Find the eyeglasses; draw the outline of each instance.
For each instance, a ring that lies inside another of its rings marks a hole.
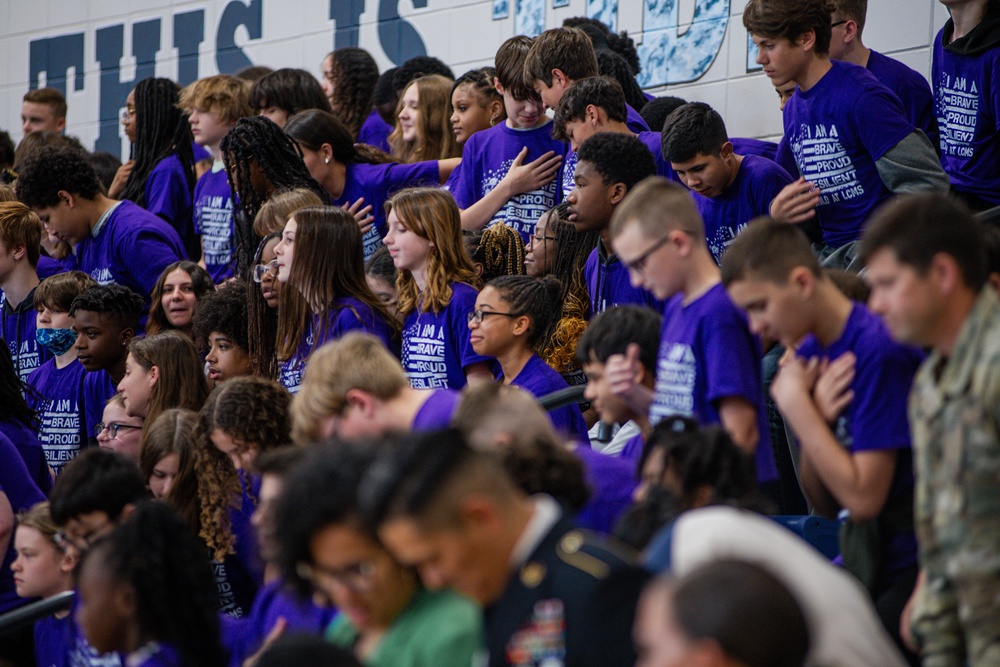
[[[490,311],[476,310],[467,314],[467,322],[470,323],[474,322],[477,324],[481,324],[486,317],[494,315],[502,316],[512,318],[520,317],[520,314],[512,313],[506,313]]]
[[[324,568],[304,562],[296,563],[296,574],[304,580],[322,589],[332,583],[338,584],[348,588],[355,592],[362,593],[371,590],[376,568],[375,564],[370,561],[362,561],[340,569]]]
[[[124,108],[120,115],[120,119],[123,124],[128,124],[135,117],[136,113],[135,109]]]
[[[834,22],[831,24],[831,28],[847,23],[847,20],[839,20],[841,21]]]
[[[640,274],[644,272],[645,268],[645,264],[649,257],[660,248],[668,243],[670,239],[669,235],[661,238],[642,254],[632,261],[625,263],[626,267],[630,270]]]
[[[540,244],[546,241],[557,241],[559,237],[551,236],[542,236],[534,235],[529,239],[529,243],[534,244]]]
[[[278,268],[276,259],[268,263],[255,266],[253,272],[253,280],[257,283],[261,283],[265,275],[269,273],[272,277],[276,277]]]
[[[144,428],[141,426],[126,424],[118,422],[112,422],[107,424],[99,423],[95,426],[95,437],[105,430],[108,431],[110,439],[115,439],[118,437],[120,429],[140,429]]]

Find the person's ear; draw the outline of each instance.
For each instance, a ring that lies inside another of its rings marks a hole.
[[[20,260],[25,257],[27,252],[25,244],[16,244],[11,247],[11,255],[15,261]]]
[[[499,514],[496,506],[488,497],[478,494],[471,494],[460,500],[459,505],[459,515],[467,528],[487,528],[496,525],[499,521]]]
[[[60,190],[57,192],[57,196],[60,202],[65,203],[68,207],[73,208],[76,202],[74,195],[69,192],[65,190]]]
[[[324,164],[329,164],[333,158],[333,150],[332,146],[328,143],[324,143],[320,148],[320,156],[323,158]]]
[[[528,333],[531,327],[531,320],[527,315],[523,315],[513,319],[513,334],[517,336],[523,335]]]
[[[596,106],[597,105],[590,104],[586,106],[584,114],[587,122],[594,126],[598,125],[600,119],[600,115]]]
[[[370,395],[359,389],[349,389],[345,395],[345,407],[355,407],[360,410],[363,415],[370,417],[374,411],[374,401]]]
[[[679,257],[686,257],[690,255],[694,246],[692,237],[684,231],[678,229],[674,229],[669,232],[667,236],[669,240],[669,244],[673,246]]]
[[[720,158],[725,161],[726,161],[733,157],[734,153],[734,148],[733,144],[729,141],[727,141],[720,150]]]
[[[160,374],[160,370],[158,366],[154,365],[150,368],[148,382],[150,387],[155,386],[159,379]]]
[[[799,35],[794,44],[806,51],[810,51],[814,50],[816,43],[816,35],[814,30],[808,30]]]
[[[489,111],[491,120],[495,119],[499,121],[501,115],[504,111],[504,106],[502,100],[493,99],[488,103],[487,110]]]
[[[61,572],[67,574],[73,572],[76,568],[79,562],[79,553],[74,549],[67,549],[66,551],[62,552],[59,561],[59,568]]]
[[[628,189],[624,183],[619,182],[612,185],[611,196],[610,203],[615,206],[619,204],[625,197],[628,193]]]
[[[852,19],[847,19],[843,25],[845,34],[844,43],[849,43],[857,39],[859,32],[857,22]]]
[[[569,85],[569,80],[563,71],[557,68],[551,69],[551,73],[553,84],[558,84],[561,89],[565,90]]]
[[[121,617],[128,618],[134,617],[137,611],[135,591],[131,585],[123,583],[116,583],[114,586],[114,591],[112,596],[111,605],[115,613]]]
[[[493,77],[493,82],[494,90],[502,96],[504,92],[504,88],[497,77]]]
[[[800,293],[807,297],[811,296],[815,290],[817,279],[815,275],[807,268],[803,266],[796,266],[789,274],[788,279],[788,283],[794,285]]]
[[[66,119],[67,118],[63,117],[57,121],[57,127],[59,133],[63,132],[66,126]]]
[[[135,336],[135,331],[131,327],[127,327],[123,329],[122,328],[120,336],[121,340],[121,344],[123,348],[127,348],[132,340]]]
[[[933,256],[927,273],[941,294],[951,294],[965,282],[960,268],[954,258],[946,253],[938,253]]]

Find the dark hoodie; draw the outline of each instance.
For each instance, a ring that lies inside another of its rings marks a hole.
[[[8,346],[15,370],[22,381],[26,381],[29,374],[53,356],[48,350],[37,343],[35,338],[36,320],[36,312],[33,301],[34,288],[21,303],[13,306],[8,302],[4,294],[0,291],[0,308],[2,308],[2,337]]]

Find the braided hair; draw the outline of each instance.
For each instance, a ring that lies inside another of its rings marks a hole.
[[[126,586],[133,594],[139,645],[155,640],[173,646],[180,653],[180,663],[192,667],[214,667],[225,663],[227,659],[221,644],[213,577],[202,546],[174,509],[166,503],[151,501],[138,502],[131,514],[113,533],[85,553],[81,569],[84,574],[94,568],[103,568],[104,576],[113,578],[115,587]],[[121,646],[123,650],[138,648]]]
[[[334,89],[332,104],[338,117],[348,129],[354,141],[357,141],[362,125],[373,108],[373,94],[379,77],[378,66],[370,54],[363,49],[356,47],[344,47],[335,50],[328,55],[331,63],[330,73]]]
[[[278,324],[278,312],[267,304],[262,294],[260,285],[254,282],[246,282],[248,302],[248,328],[247,349],[250,360],[250,374],[268,379],[275,379],[278,374],[278,366],[276,358],[276,347]],[[260,243],[253,260],[252,267],[260,264],[264,250],[269,241],[280,238],[281,230],[265,236]],[[276,279],[274,283],[275,289],[280,289],[280,283]]]
[[[496,75],[496,68],[488,66],[471,70],[465,73],[454,82],[451,91],[452,97],[459,86],[469,86],[479,99],[478,104],[484,108],[493,100],[501,102],[501,110],[499,116],[495,119],[490,120],[496,124],[506,119],[506,112],[503,103],[503,98],[494,86],[494,79]]]
[[[587,259],[599,241],[599,232],[578,232],[573,224],[568,221],[568,208],[564,203],[554,208],[548,223],[548,230],[556,239],[556,249],[552,272],[562,283],[560,298],[561,309],[560,316],[554,320],[550,329],[539,338],[538,355],[561,374],[576,369],[575,352],[578,340],[585,330],[590,303],[589,293],[583,271]]]
[[[328,202],[328,196],[321,186],[312,178],[304,164],[301,151],[295,141],[286,135],[278,125],[263,116],[242,118],[228,131],[221,144],[233,201],[237,203],[234,211],[236,275],[246,276],[258,240],[252,229],[253,222],[261,206],[275,190],[283,188],[304,188],[314,191],[324,202]]]
[[[500,276],[525,276],[525,246],[522,238],[518,232],[504,223],[498,222],[488,227],[482,231],[476,249],[471,255],[473,262],[483,266],[482,279],[485,283]]]
[[[183,168],[189,191],[193,193],[196,179],[192,144],[193,139],[187,117],[178,106],[181,88],[171,80],[164,78],[147,78],[137,84],[135,90],[136,120],[136,140],[132,147],[135,163],[120,197],[143,207],[147,205],[145,191],[146,182],[154,167],[162,160],[172,154],[177,154]]]
[[[497,291],[501,298],[509,304],[513,315],[530,317],[531,325],[527,334],[527,344],[536,346],[542,335],[550,329],[558,311],[558,299],[563,285],[554,277],[534,278],[522,275],[505,275],[491,280],[485,285]]]

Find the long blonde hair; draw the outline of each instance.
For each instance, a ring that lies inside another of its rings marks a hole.
[[[395,210],[400,223],[408,230],[432,243],[427,260],[425,291],[421,293],[410,271],[400,270],[397,277],[398,309],[404,317],[418,308],[423,312],[432,311],[436,314],[448,306],[452,295],[451,282],[464,282],[480,290],[482,284],[468,255],[461,236],[460,213],[454,200],[449,193],[435,188],[413,188],[398,192],[386,204],[386,213]]]
[[[458,157],[462,154],[451,126],[451,92],[453,81],[441,75],[427,75],[414,80],[406,88],[397,105],[395,127],[388,139],[391,150],[390,155],[401,163],[409,163]],[[411,142],[404,141],[399,115],[403,108],[403,99],[405,92],[412,86],[416,86],[418,95],[418,110],[417,137]]]

